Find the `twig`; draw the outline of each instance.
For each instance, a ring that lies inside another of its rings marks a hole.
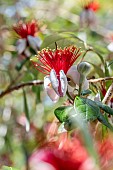
[[[113,96],[113,83],[112,83],[108,90],[107,91],[107,92],[102,102],[102,103],[107,104],[108,104],[111,99]]]
[[[10,87],[4,91],[0,93],[0,98],[1,98],[6,95],[10,93],[15,90],[17,90],[26,86],[30,86],[41,85],[43,84],[43,81],[41,80],[33,80],[35,81],[31,81],[26,83],[22,83],[12,87]],[[91,79],[90,78],[89,83],[94,83],[102,81],[113,80],[113,77],[105,77],[105,78]]]
[[[26,83],[22,83],[15,86],[9,88],[2,92],[1,91],[0,98],[1,98],[6,95],[10,93],[15,90],[17,90],[26,86],[30,86],[41,85],[43,84],[43,81],[39,80],[33,80],[35,81],[31,81]]]
[[[96,83],[102,81],[113,80],[113,77],[106,77],[104,78],[92,79],[87,80],[91,83]]]

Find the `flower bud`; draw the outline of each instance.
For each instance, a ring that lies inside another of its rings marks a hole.
[[[86,62],[82,62],[78,64],[77,69],[79,73],[85,76],[87,76],[88,72],[89,74],[90,68],[90,64]]]

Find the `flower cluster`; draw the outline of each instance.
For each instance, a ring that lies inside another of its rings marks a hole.
[[[82,9],[83,9],[80,16],[80,22],[81,26],[94,26],[96,23],[96,18],[95,13],[100,7],[98,2],[94,0],[93,1],[91,0],[85,0],[82,4]]]
[[[48,49],[44,49],[41,51],[39,53],[37,57],[37,62],[32,60],[31,60],[36,69],[47,75],[44,78],[44,86],[47,92],[50,97],[54,102],[56,101],[61,97],[65,96],[67,89],[68,82],[67,80],[67,76],[73,83],[75,87],[76,84],[79,85],[80,74],[79,73],[77,70],[77,66],[72,66],[81,54],[80,49],[74,46],[70,46],[63,49],[58,49],[54,50]],[[86,90],[88,87],[87,85]],[[87,80],[84,81],[87,82]]]
[[[39,50],[39,48],[41,44],[41,40],[37,37],[36,36],[36,35],[40,30],[38,25],[35,20],[30,21],[32,22],[24,22],[20,21],[20,22],[13,26],[13,29],[19,38],[19,40],[17,42],[16,49],[17,47],[18,54],[22,54],[23,52],[26,56],[30,56],[29,52],[28,51],[27,47],[30,47],[35,51]]]

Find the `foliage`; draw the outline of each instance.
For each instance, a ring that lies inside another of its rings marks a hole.
[[[53,166],[56,170],[65,169],[63,161],[69,163],[69,166],[77,166],[78,170],[83,169],[87,169],[91,170],[96,169],[109,170],[113,169],[113,155],[105,153],[103,147],[105,141],[106,150],[112,150],[113,128],[113,23],[112,0],[107,1],[105,0],[77,0],[62,0],[58,1],[52,0],[46,0],[42,1],[36,0],[29,1],[25,0],[11,1],[5,1],[1,0],[0,4],[0,91],[0,168],[3,170],[13,170],[20,169],[33,170],[36,168],[38,170],[45,166],[47,170],[47,165],[41,165],[42,161]],[[76,153],[75,146],[69,143],[75,143],[85,155],[79,166],[75,155],[68,159],[71,149],[70,145],[73,146],[73,152]],[[66,151],[67,157],[63,156]],[[44,157],[40,157],[41,152]],[[35,163],[35,157],[37,161]]]

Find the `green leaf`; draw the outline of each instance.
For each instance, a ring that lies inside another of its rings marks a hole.
[[[34,74],[28,70],[29,71],[24,72],[24,77],[23,75],[22,81],[25,82],[31,81],[35,79]]]
[[[97,74],[101,77],[105,76],[104,75],[104,73],[102,69],[98,66],[90,62],[87,62],[90,64],[94,67]]]
[[[24,105],[24,109],[27,121],[26,119],[26,131],[29,131],[30,127],[30,122],[29,111],[28,107],[26,94],[24,89],[23,88],[23,93]]]
[[[18,170],[18,169],[11,167],[6,166],[2,166],[2,170]]]
[[[83,90],[81,93],[82,96],[84,96],[92,93],[91,90],[87,89],[88,90]]]
[[[107,63],[106,61],[104,65],[105,69],[105,76],[108,77],[110,76],[109,71],[109,69],[107,65]]]
[[[32,91],[35,92],[36,96],[36,103],[42,102],[41,101],[41,93],[42,87],[40,86],[32,86]]]
[[[99,114],[98,119],[101,123],[107,127],[112,131],[113,131],[113,127],[107,120],[104,116],[105,115]]]
[[[27,59],[23,59],[21,62],[17,63],[16,67],[15,67],[17,71],[20,71],[24,65],[29,59],[30,58],[25,58]]]
[[[98,106],[107,113],[111,115],[113,115],[113,109],[110,107],[106,105],[99,101],[95,101]]]
[[[86,98],[80,98],[78,95],[75,99],[74,103],[74,107],[77,115],[80,114],[84,122],[85,121],[94,121],[95,119],[99,119],[98,120],[112,131],[113,131],[113,129],[112,125],[108,122],[104,116],[100,111],[100,109],[98,105],[97,106],[96,102]]]
[[[72,33],[72,34],[67,32],[63,32],[63,33],[56,34],[47,36],[44,40],[41,46],[41,49],[49,47],[49,48],[54,49],[55,49],[55,42],[57,43],[58,47],[59,47],[63,48],[67,46],[74,45],[76,44],[77,47],[81,47],[82,49],[86,48],[84,46],[84,42],[77,37]]]
[[[86,121],[83,121],[83,116],[82,118],[81,114],[75,114],[76,110],[73,110],[72,117],[71,115],[65,123],[64,127],[68,130],[72,130],[73,128],[77,128],[79,129],[84,140],[84,142],[88,151],[92,157],[93,156],[98,162],[98,156],[94,148],[91,134],[90,134],[88,126]]]
[[[74,104],[74,108],[76,112],[76,114],[80,114],[84,120],[88,121],[92,121],[96,119],[97,119],[98,115],[98,114],[100,111],[99,107],[95,104],[96,103],[92,101],[92,100],[84,98],[81,98],[77,96],[75,99]]]
[[[109,61],[109,64],[106,66],[108,67],[112,65],[113,64],[113,60]]]
[[[62,107],[57,107],[59,108],[55,109],[54,113],[55,115],[61,123],[66,122],[66,121],[71,114],[71,110],[74,108],[71,106],[60,106]]]
[[[102,55],[98,52],[95,50],[93,50],[99,57],[102,63],[104,64],[104,60]]]

